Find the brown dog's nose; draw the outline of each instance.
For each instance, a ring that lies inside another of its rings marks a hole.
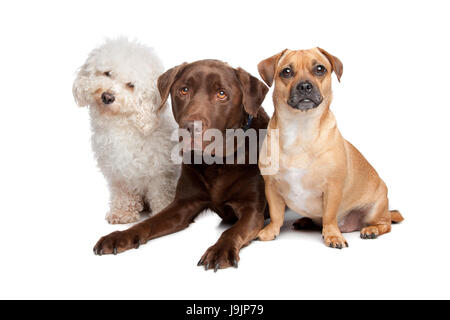
[[[103,92],[101,96],[103,103],[107,105],[112,104],[115,100],[115,99],[114,95],[108,92]]]
[[[313,89],[313,85],[310,82],[306,81],[304,82],[302,82],[297,85],[297,89],[300,93],[305,95],[311,93]]]
[[[183,126],[183,128],[187,130],[191,135],[197,135],[202,133],[203,131],[203,126],[202,121],[187,121]]]

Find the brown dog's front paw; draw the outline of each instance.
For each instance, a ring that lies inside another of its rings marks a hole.
[[[110,234],[101,238],[97,243],[94,248],[94,254],[98,255],[109,254],[116,254],[135,248],[137,249],[142,243],[139,235],[133,232],[127,231],[117,231]]]
[[[220,269],[224,269],[229,267],[233,267],[237,268],[239,260],[239,250],[229,243],[217,243],[217,244],[209,248],[200,260],[197,266],[204,266],[205,270],[212,269],[216,272]]]
[[[324,235],[324,241],[327,247],[341,249],[345,247],[348,247],[348,244],[344,237],[341,235]]]

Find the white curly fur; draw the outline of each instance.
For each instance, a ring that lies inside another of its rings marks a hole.
[[[180,167],[173,164],[170,158],[170,153],[175,143],[169,138],[177,126],[169,109],[165,106],[159,113],[157,110],[161,100],[157,85],[157,79],[164,70],[160,61],[152,49],[125,38],[114,40],[107,40],[105,44],[93,50],[79,71],[73,86],[73,93],[78,106],[89,106],[92,132],[92,147],[101,170],[108,182],[110,193],[110,210],[105,218],[111,223],[130,223],[138,220],[140,212],[144,210],[145,204],[149,206],[152,213],[157,213],[168,205],[173,200]],[[110,105],[103,104],[101,96],[104,91],[114,95],[115,101]],[[104,72],[110,72],[110,78]],[[129,87],[130,82],[135,88]]]

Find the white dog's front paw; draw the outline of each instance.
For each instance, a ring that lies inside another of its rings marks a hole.
[[[139,220],[141,215],[137,212],[109,212],[106,216],[106,220],[111,224],[126,224],[135,222]]]

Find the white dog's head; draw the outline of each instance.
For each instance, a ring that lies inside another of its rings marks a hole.
[[[73,94],[78,106],[89,106],[95,109],[95,114],[101,117],[120,117],[128,119],[145,135],[153,131],[158,122],[157,109],[161,101],[159,92],[157,88],[157,79],[164,70],[162,64],[152,49],[138,43],[130,41],[125,38],[120,38],[116,40],[110,40],[90,53],[85,63],[80,69],[73,85]]]

